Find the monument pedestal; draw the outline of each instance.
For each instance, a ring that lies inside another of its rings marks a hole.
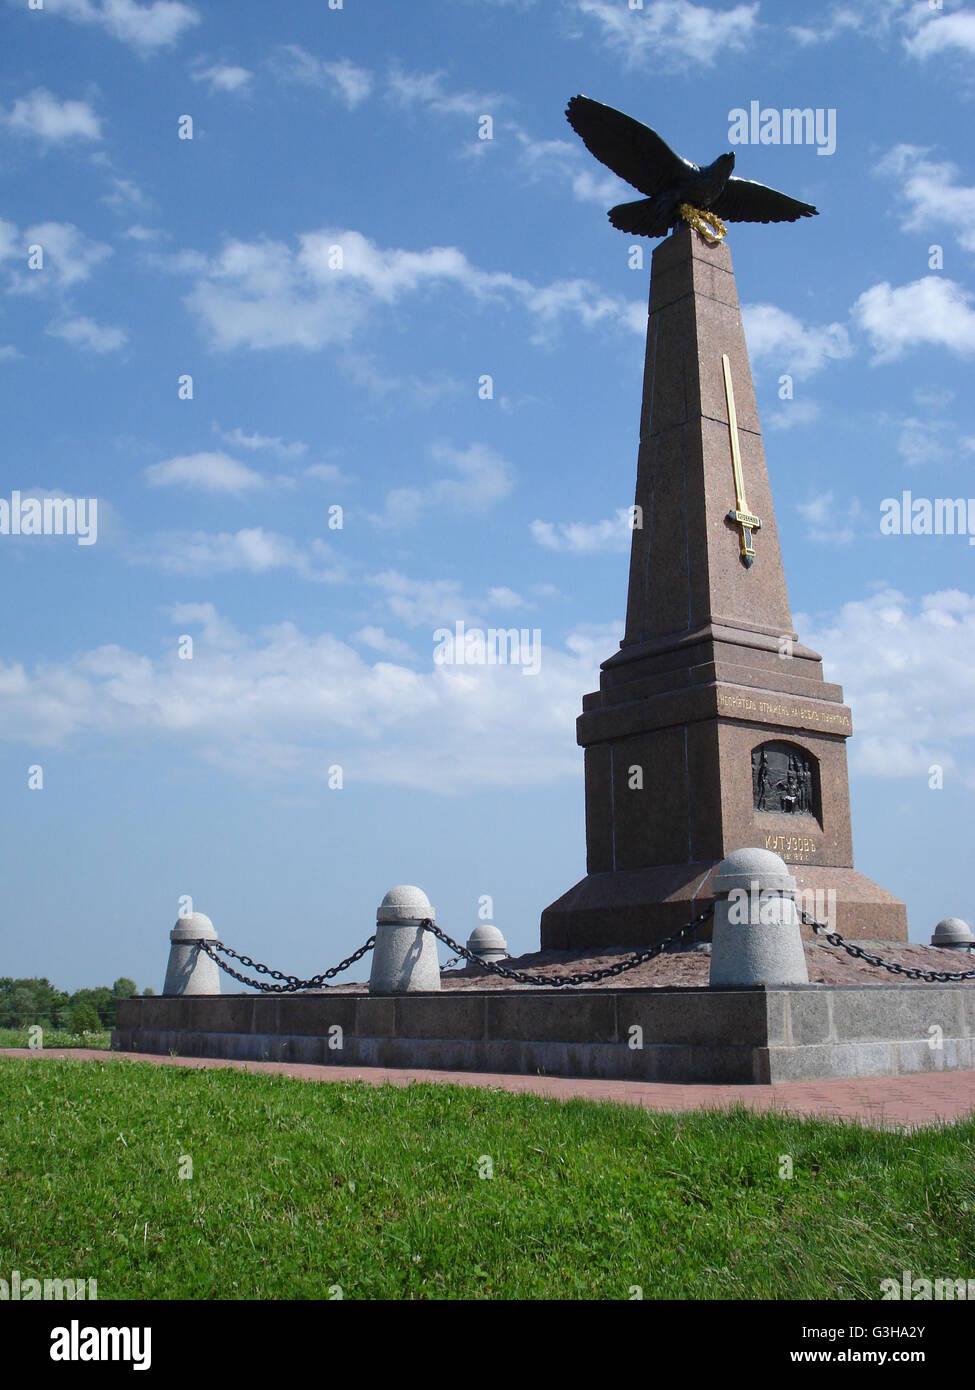
[[[541,949],[573,951],[612,946],[639,948],[669,936],[714,900],[709,883],[720,860],[638,870],[590,873],[543,912],[541,922]],[[802,903],[823,902],[823,909],[814,913],[818,920],[826,920],[828,901],[834,904],[831,926],[847,939],[907,941],[905,904],[855,869],[820,866],[809,869],[789,863],[797,882],[797,895]],[[704,923],[689,940],[711,941],[711,923]],[[802,936],[813,937],[811,928],[802,927]]]
[[[297,1063],[327,1067],[414,1068],[693,1084],[762,1084],[819,1078],[939,1073],[975,1067],[975,1014],[965,985],[904,984],[855,986],[804,985],[666,989],[465,989],[378,999],[363,991],[274,997],[251,994],[204,998],[137,997],[119,1000],[111,1048],[120,1052]],[[931,1026],[941,1028],[943,1047],[928,1045]],[[642,1046],[631,1046],[634,1026],[641,1030]],[[335,1029],[342,1029],[343,1048],[333,1047]]]
[[[585,697],[576,735],[585,752],[587,876],[542,913],[541,948],[576,950],[600,945],[649,945],[675,930],[709,903],[713,867],[734,850],[749,846],[773,851],[793,866],[804,908],[851,938],[907,940],[905,905],[853,869],[845,741],[853,731],[840,686],[825,683],[820,655],[801,644],[793,628],[752,381],[728,245],[709,246],[685,227],[654,251],[626,629],[620,650],[602,665],[599,691]]]

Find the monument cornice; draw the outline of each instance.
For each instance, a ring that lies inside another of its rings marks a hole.
[[[698,627],[643,640],[621,641],[620,650],[601,664],[601,670],[607,670],[649,657],[702,644],[710,641],[730,644],[778,653],[783,639],[789,640],[791,657],[815,661],[822,661],[819,653],[799,642],[795,631],[785,632],[776,627],[758,625],[717,617]]]
[[[849,707],[829,700],[726,682],[715,682],[708,685],[686,687],[679,690],[586,711],[577,718],[577,742],[582,747],[621,739],[637,734],[711,720],[747,724],[769,725],[783,731],[812,732],[822,736],[845,740],[852,732],[852,715]]]

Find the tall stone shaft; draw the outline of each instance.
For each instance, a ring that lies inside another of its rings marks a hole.
[[[853,869],[846,748],[853,725],[839,686],[824,682],[820,655],[799,643],[792,622],[752,379],[729,249],[724,242],[710,247],[687,227],[664,240],[653,254],[637,480],[625,634],[619,651],[602,664],[599,691],[585,697],[576,736],[585,753],[587,876],[542,913],[542,947],[557,949],[652,944],[711,902],[710,879],[714,867],[733,850],[749,846],[772,850],[794,865],[799,891],[819,893],[820,912],[835,904],[834,926],[849,938],[907,939],[905,905]]]

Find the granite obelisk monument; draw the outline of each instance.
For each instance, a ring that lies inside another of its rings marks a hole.
[[[653,253],[640,438],[625,633],[619,651],[602,664],[599,691],[584,697],[576,740],[584,748],[587,875],[541,914],[543,950],[651,944],[672,932],[709,903],[712,871],[730,852],[748,846],[772,850],[792,865],[799,889],[822,894],[835,928],[848,938],[907,940],[905,905],[853,868],[846,745],[853,724],[840,687],[824,680],[821,657],[798,640],[792,621],[751,373],[729,248],[681,224]]]

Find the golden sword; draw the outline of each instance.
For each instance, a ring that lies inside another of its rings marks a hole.
[[[746,567],[750,567],[756,556],[751,542],[752,532],[761,529],[762,521],[749,511],[745,497],[736,411],[730,361],[727,354],[722,354],[722,360],[729,424],[729,430],[733,465],[736,501],[736,506],[727,515],[727,519],[741,527],[740,557]]]

